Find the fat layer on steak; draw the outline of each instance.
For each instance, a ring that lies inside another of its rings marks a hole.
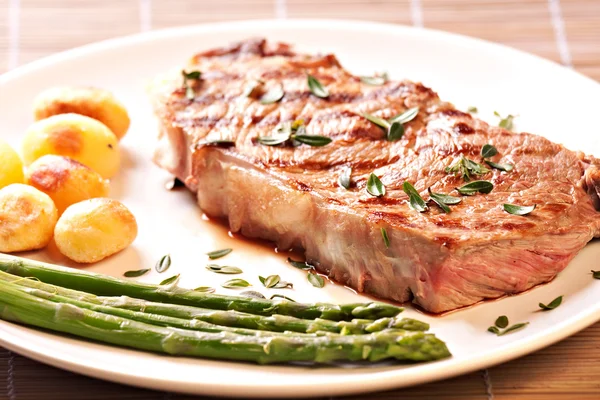
[[[227,218],[232,231],[276,242],[279,248],[304,248],[307,260],[332,279],[365,293],[399,302],[412,301],[430,312],[441,312],[473,304],[481,300],[521,292],[555,277],[587,242],[599,234],[600,216],[593,205],[599,205],[600,161],[531,133],[513,133],[490,125],[441,101],[435,92],[421,84],[408,81],[389,81],[380,86],[369,86],[341,67],[334,55],[295,54],[288,45],[257,40],[251,40],[197,54],[185,67],[185,71],[201,70],[202,80],[187,82],[195,90],[195,98],[187,99],[180,71],[164,74],[153,83],[150,96],[161,127],[154,162],[183,180],[189,189],[197,193],[198,204],[208,216]],[[454,189],[464,183],[462,178],[443,171],[463,156],[479,162],[482,145],[490,143],[500,151],[491,161],[515,164],[513,172],[493,170],[477,178],[491,181],[495,187],[491,193],[467,196],[446,215],[434,205],[424,214],[411,209],[401,185],[407,180],[428,200],[427,187],[436,192],[458,195]],[[257,142],[257,137],[270,135],[284,122],[303,120],[308,134],[330,137],[333,143],[323,147],[299,146],[266,146]],[[406,125],[402,140],[387,142],[384,130],[363,118],[363,112],[388,119],[413,107],[420,107],[417,117]],[[245,89],[257,79],[263,82],[264,91],[282,84],[285,94],[280,102],[268,105],[245,95]],[[365,189],[368,176],[374,171],[388,191],[384,197],[372,197]],[[307,85],[307,73],[316,77],[330,92],[325,100],[312,95]],[[534,212],[526,216],[510,215],[502,209],[502,203],[537,206]],[[337,185],[338,176],[345,167],[352,167],[352,184],[349,191]],[[214,140],[234,141],[235,146],[224,147],[205,144]],[[380,230],[384,227],[389,237],[389,249],[385,244]]]

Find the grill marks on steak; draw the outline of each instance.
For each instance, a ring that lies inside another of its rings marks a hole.
[[[308,260],[337,281],[376,296],[399,301],[412,300],[431,312],[440,312],[475,303],[480,300],[523,291],[553,278],[599,230],[600,217],[594,208],[600,185],[599,160],[570,151],[537,135],[512,133],[489,125],[440,100],[436,93],[420,84],[407,81],[368,86],[342,68],[334,56],[297,55],[286,45],[253,40],[196,55],[185,69],[203,71],[194,101],[186,99],[179,72],[158,79],[151,92],[155,110],[162,124],[155,162],[179,177],[197,194],[200,207],[211,216],[228,217],[231,229],[245,235],[273,240],[281,247],[304,247]],[[427,199],[426,189],[447,194],[464,183],[461,178],[445,173],[444,169],[463,156],[479,161],[480,148],[490,142],[500,151],[492,161],[516,164],[511,173],[494,170],[478,178],[492,181],[495,189],[489,194],[466,197],[446,215],[434,206],[425,214],[411,210],[401,184],[408,180]],[[331,137],[334,142],[324,147],[270,147],[256,143],[256,137],[270,135],[282,122],[304,119],[308,134]],[[384,131],[361,116],[365,112],[387,119],[412,107],[421,108],[416,119],[408,123],[402,140],[386,142]],[[266,105],[242,95],[245,85],[258,78],[268,86],[282,84],[286,94],[280,103]],[[386,186],[387,196],[375,199],[364,190],[369,173],[375,172]],[[525,217],[510,215],[502,210],[502,203],[537,204],[535,212]],[[307,72],[316,77],[331,93],[325,100],[310,94],[306,82]],[[345,166],[351,166],[353,186],[349,191],[339,187],[336,180]],[[235,140],[235,147],[225,148],[203,145],[206,140]],[[380,231],[383,226],[390,235],[390,248],[385,248]]]

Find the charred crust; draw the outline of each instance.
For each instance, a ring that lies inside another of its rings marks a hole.
[[[475,130],[469,125],[463,122],[459,122],[454,125],[454,131],[458,134],[471,134],[475,133]]]
[[[301,191],[304,192],[308,192],[312,191],[312,187],[309,185],[299,180],[292,179],[290,182],[296,189]]]
[[[439,111],[439,114],[450,117],[457,117],[464,118],[472,120],[474,118],[469,114],[464,112],[456,109],[444,109]]]

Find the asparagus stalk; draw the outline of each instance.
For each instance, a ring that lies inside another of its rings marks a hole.
[[[124,296],[116,297],[101,297],[79,291],[59,287],[30,279],[19,277],[0,271],[0,280],[58,295],[70,299],[79,300],[99,306],[107,306],[108,310],[95,310],[136,320],[141,320],[130,315],[116,314],[114,309],[123,309],[134,312],[146,313],[186,320],[200,320],[211,324],[224,326],[280,332],[290,331],[304,333],[326,333],[357,334],[370,333],[388,328],[427,331],[429,328],[428,324],[408,318],[382,318],[377,320],[355,319],[351,321],[331,321],[322,319],[306,320],[283,315],[261,316],[233,311],[213,310],[187,306],[151,302]],[[177,325],[172,321],[172,326],[193,329],[186,326]]]
[[[6,320],[70,334],[107,343],[144,350],[183,356],[193,356],[218,359],[253,361],[261,364],[302,361],[321,363],[345,360],[356,361],[361,360],[376,361],[387,359],[422,361],[441,359],[450,356],[447,346],[433,335],[417,331],[386,330],[372,334],[347,336],[337,335],[315,337],[295,335],[266,337],[248,336],[229,332],[211,333],[156,326],[78,307],[71,304],[57,303],[14,289],[12,285],[0,282],[0,318]]]
[[[162,286],[121,279],[86,271],[62,267],[28,259],[0,254],[0,271],[23,277],[34,277],[45,283],[58,285],[66,288],[79,290],[101,296],[116,296],[123,295],[151,301],[194,306],[222,310],[232,310],[260,315],[268,315],[277,314],[294,316],[298,318],[313,319],[320,318],[333,321],[352,320],[353,318],[370,319],[393,317],[400,313],[403,309],[392,305],[377,302],[337,305],[325,303],[316,303],[310,304],[293,302],[285,300],[271,300],[203,293],[178,287]]]
[[[277,332],[216,325],[196,319],[183,319],[144,312],[134,311],[99,305],[67,297],[62,296],[58,294],[38,289],[30,288],[13,284],[8,282],[1,282],[2,285],[6,285],[10,288],[56,303],[68,304],[101,313],[125,318],[153,325],[167,327],[172,327],[189,330],[215,333],[222,332],[230,332],[242,335],[266,337],[288,335],[288,332]],[[301,333],[293,332],[294,335],[303,336],[317,336],[331,333],[318,331],[313,334]]]

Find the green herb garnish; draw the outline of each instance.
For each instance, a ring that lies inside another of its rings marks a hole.
[[[282,86],[278,85],[267,92],[261,96],[260,101],[261,104],[272,104],[278,102],[282,99],[284,95],[284,91]]]
[[[138,277],[144,275],[150,271],[150,269],[141,269],[137,270],[133,270],[127,271],[122,275],[129,278]]]
[[[201,286],[194,289],[193,290],[198,292],[209,293],[213,293],[215,292],[215,288],[210,287],[206,286]]]
[[[325,283],[323,278],[319,275],[309,272],[307,278],[310,283],[315,287],[320,288],[324,287]]]
[[[280,276],[278,275],[271,275],[265,278],[259,275],[259,279],[263,285],[267,288],[272,288],[277,285],[280,281]]]
[[[539,305],[540,308],[545,311],[554,309],[561,305],[563,298],[563,296],[561,295],[549,303],[547,305],[540,302]]]
[[[491,167],[495,169],[503,171],[508,172],[512,171],[514,169],[514,165],[512,164],[506,163],[508,164],[501,164],[497,163],[487,160],[484,161]]]
[[[473,181],[462,186],[456,189],[460,194],[470,196],[476,194],[477,192],[485,194],[489,193],[493,190],[493,186],[492,182],[479,180],[480,181]]]
[[[461,158],[451,166],[445,168],[445,173],[460,174],[465,182],[469,182],[472,175],[483,175],[491,171],[484,166],[461,155]]]
[[[368,193],[376,197],[381,197],[385,195],[386,191],[385,187],[379,178],[373,173],[371,173],[368,179],[366,188]]]
[[[524,322],[526,323],[518,323],[511,326],[498,334],[498,336],[501,336],[517,330],[519,330],[525,327],[530,323],[528,322]]]
[[[390,242],[386,229],[382,227],[381,230],[381,232],[386,249],[387,248],[389,248],[390,244]]]
[[[401,114],[395,116],[388,120],[369,114],[363,112],[362,116],[371,122],[383,129],[387,131],[386,137],[388,141],[395,141],[400,139],[403,137],[405,130],[403,124],[409,122],[415,118],[419,111],[419,107],[415,107],[408,110]]]
[[[471,106],[467,108],[467,112],[472,113],[478,113],[478,108],[474,106]]]
[[[293,141],[293,143],[303,143],[314,147],[318,147],[326,145],[332,142],[332,139],[328,137],[316,135],[307,135],[303,120],[297,120],[293,122],[286,122],[281,124],[273,135],[257,138],[258,142],[264,145],[273,146],[283,144],[289,141]]]
[[[296,134],[292,134],[290,137],[292,140],[315,147],[321,147],[326,145],[332,142],[332,139],[328,137],[317,135]]]
[[[351,182],[351,178],[352,168],[350,167],[345,167],[341,172],[339,176],[338,181],[339,186],[344,188],[348,190],[350,188]]]
[[[513,126],[513,121],[516,116],[510,115],[510,113],[507,117],[503,118],[501,116],[497,111],[494,111],[494,115],[501,119],[498,125],[498,126],[503,128],[507,130],[512,130]]]
[[[376,86],[380,86],[387,82],[388,78],[388,74],[387,73],[383,73],[383,74],[372,76],[361,76],[360,78],[361,82],[362,82],[368,85]]]
[[[174,284],[179,279],[180,275],[181,274],[177,274],[177,275],[172,276],[164,280],[159,283],[160,286],[165,285]]]
[[[518,323],[511,326],[507,328],[509,321],[507,317],[503,315],[497,318],[495,322],[495,326],[488,327],[487,331],[496,334],[497,336],[501,336],[511,332],[515,331],[524,327],[529,324],[528,322],[524,323]]]
[[[482,147],[481,152],[481,157],[485,159],[488,158],[495,156],[498,152],[498,151],[493,145],[489,144],[486,144]]]
[[[289,288],[293,288],[293,284],[289,282],[285,282],[280,280],[280,276],[278,275],[271,275],[265,278],[259,275],[259,279],[262,284],[267,288],[274,288],[278,289]]]
[[[225,249],[217,250],[207,253],[208,257],[212,260],[218,259],[227,255],[232,252],[232,249],[231,248],[227,248]]]
[[[222,266],[215,264],[210,264],[206,266],[206,269],[212,272],[223,274],[240,274],[244,272],[239,268],[234,266]]]
[[[493,333],[497,335],[500,333],[500,329],[495,326],[492,326],[488,327],[487,331]]]
[[[264,145],[270,146],[274,146],[282,144],[290,140],[290,134],[280,133],[269,136],[259,137],[257,138],[258,142]]]
[[[195,97],[195,93],[194,88],[190,85],[188,81],[191,80],[199,80],[201,77],[201,72],[199,71],[193,71],[187,72],[184,70],[182,70],[183,81],[183,85],[185,89],[186,93],[186,98],[193,100]]]
[[[296,268],[304,270],[310,270],[314,269],[314,266],[302,261],[296,261],[288,257],[287,261],[293,266]]]
[[[432,192],[430,188],[428,188],[428,192],[430,196],[431,201],[432,201],[437,205],[446,213],[450,213],[451,211],[449,205],[454,205],[459,203],[463,200],[461,198],[439,193]]]
[[[292,302],[296,302],[296,301],[289,297],[279,294],[275,294],[270,297],[270,300],[272,300],[276,298],[281,298]]]
[[[419,212],[425,212],[428,208],[427,204],[416,190],[413,185],[406,181],[402,185],[404,191],[409,197],[409,201],[411,208]]]
[[[481,152],[481,156],[484,162],[493,168],[499,170],[507,172],[513,171],[514,165],[508,163],[506,164],[500,164],[491,161],[487,159],[498,154],[498,150],[491,144],[487,144],[482,147]]]
[[[503,329],[507,327],[509,323],[508,317],[504,315],[503,315],[499,317],[498,317],[495,322],[495,326]]]
[[[413,107],[404,112],[393,117],[389,120],[389,123],[392,123],[397,122],[401,124],[404,124],[413,120],[417,115],[419,111],[419,107]]]
[[[171,258],[169,254],[168,254],[164,256],[156,263],[155,268],[155,270],[159,273],[166,272],[164,271],[168,270],[171,265]]]
[[[395,141],[400,140],[403,136],[405,131],[404,128],[403,124],[398,122],[393,122],[390,126],[390,127],[387,133],[387,140],[392,142]]]
[[[374,124],[385,130],[389,129],[391,125],[391,123],[384,119],[370,114],[364,113],[363,112],[362,116]]]
[[[313,95],[314,95],[320,98],[326,98],[330,95],[329,94],[328,90],[313,76],[309,74],[307,74],[307,82],[309,89]]]
[[[507,213],[520,216],[524,216],[530,213],[534,210],[535,210],[536,206],[535,204],[531,206],[521,206],[510,204],[505,204],[507,203],[503,204],[503,208]]]
[[[237,288],[253,286],[250,283],[245,280],[237,278],[226,281],[221,286],[225,288]]]

